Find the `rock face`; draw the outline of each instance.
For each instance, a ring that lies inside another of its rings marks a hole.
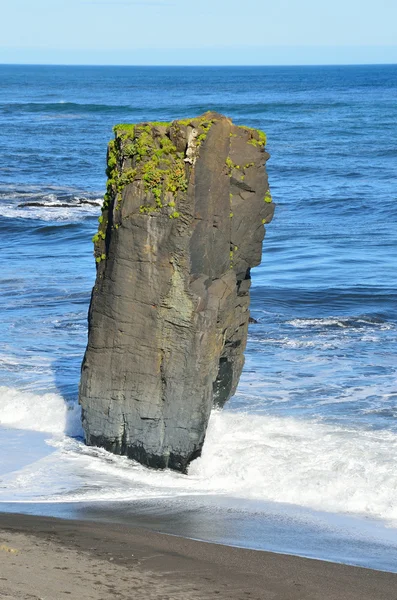
[[[270,222],[274,211],[264,164],[269,157],[264,148],[266,138],[262,132],[235,125],[227,118],[216,113],[207,113],[199,117],[168,123],[147,123],[115,126],[115,137],[108,149],[108,186],[98,232],[94,237],[97,275],[89,313],[89,340],[82,367],[80,399],[87,445],[101,446],[114,453],[126,455],[148,466],[185,471],[190,461],[200,455],[212,406],[222,406],[235,392],[243,366],[249,316],[250,268],[260,264],[265,222]]]

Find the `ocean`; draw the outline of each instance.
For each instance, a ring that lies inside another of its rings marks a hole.
[[[168,533],[220,543],[307,556],[397,572],[397,277],[396,258],[397,236],[397,66],[273,67],[215,67],[209,68],[0,66],[0,222],[1,248],[0,295],[0,510],[134,523]],[[261,266],[252,271],[251,314],[259,322],[250,326],[245,368],[237,392],[222,412],[213,411],[202,457],[192,463],[187,476],[167,471],[153,471],[100,449],[84,447],[77,401],[80,367],[87,339],[87,313],[95,272],[92,241],[105,187],[106,144],[112,137],[112,126],[118,122],[164,121],[198,115],[210,109],[230,116],[236,123],[266,130],[271,160],[266,164],[277,214],[267,229]]]

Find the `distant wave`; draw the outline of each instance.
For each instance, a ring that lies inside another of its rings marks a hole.
[[[38,102],[16,103],[0,103],[0,110],[4,115],[19,113],[65,115],[74,115],[90,113],[113,114],[119,114],[125,112],[132,113],[137,116],[142,113],[141,107],[128,104],[102,104],[66,102]],[[308,107],[305,102],[289,101],[284,98],[278,102],[265,102],[229,103],[224,101],[220,107],[213,106],[213,109],[222,112],[231,112],[238,117],[239,113],[245,115],[261,114],[269,112],[273,114],[279,110],[283,112],[294,110],[299,110],[300,114],[345,107],[349,107],[349,103],[341,102],[331,102],[327,101],[312,103]],[[200,103],[191,103],[189,110],[191,117],[202,113],[208,110],[208,105]],[[176,103],[171,105],[176,118],[186,114],[186,105]],[[151,111],[158,111],[164,108],[161,103],[152,102]]]
[[[390,157],[392,158],[397,157],[397,149],[395,148],[385,148],[387,149],[378,150],[374,150],[374,155],[378,156],[379,157]]]
[[[19,200],[18,207],[41,206],[59,206],[61,203],[78,206],[85,205],[100,205],[102,202],[102,198],[98,198],[74,195],[60,192],[58,193],[49,192],[17,191],[4,191],[0,193],[0,201],[9,200]]]
[[[53,113],[57,114],[72,113],[119,113],[123,110],[134,110],[130,105],[91,104],[67,102],[58,102],[56,103],[0,103],[0,111],[6,114],[9,113]]]
[[[395,301],[397,291],[395,287],[368,286],[338,287],[308,289],[268,287],[258,279],[252,289],[251,306],[253,310],[263,311],[270,310],[275,313],[275,307],[284,314],[292,313],[295,318],[301,318],[300,311],[303,319],[314,309],[317,317],[329,319],[329,314],[333,314],[331,319],[340,319],[349,327],[380,323],[380,319],[386,321],[397,318],[397,309]],[[364,306],[366,311],[366,322],[360,322],[361,316],[349,316],[349,312],[361,311]],[[331,320],[332,326],[336,325]],[[371,323],[368,319],[374,319]]]
[[[59,208],[69,208],[85,206],[100,206],[102,203],[101,199],[93,200],[89,200],[82,198],[74,197],[68,201],[63,201],[55,197],[45,199],[38,201],[31,201],[22,203],[17,206],[20,208],[36,207]]]
[[[98,214],[98,208],[102,205],[103,199],[91,194],[83,194],[79,192],[44,190],[24,190],[13,189],[0,191],[0,199],[1,213],[2,217],[14,219],[36,219],[48,221],[52,220],[56,221],[69,220],[76,217],[75,212],[82,214]]]
[[[301,318],[288,321],[286,322],[296,328],[314,328],[345,329],[349,328],[358,329],[371,327],[371,328],[375,327],[381,329],[390,329],[395,326],[391,323],[386,322],[383,318],[367,315],[361,315],[363,316],[351,317],[337,317],[315,318]]]

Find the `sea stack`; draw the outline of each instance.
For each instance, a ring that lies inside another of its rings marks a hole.
[[[88,344],[82,367],[80,398],[86,442],[129,457],[153,468],[169,468],[185,472],[190,461],[200,455],[212,406],[222,406],[235,392],[243,366],[249,317],[250,268],[260,264],[266,223],[272,219],[274,210],[265,168],[269,156],[265,150],[266,136],[261,131],[233,124],[229,118],[209,111],[199,117],[164,123],[157,122],[115,126],[115,140],[109,143],[107,162],[108,183],[98,233],[93,237],[97,274],[90,307]]]

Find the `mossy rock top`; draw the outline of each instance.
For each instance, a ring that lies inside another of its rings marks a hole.
[[[264,148],[266,143],[266,134],[261,130],[233,124],[229,118],[212,111],[208,111],[196,117],[180,119],[168,122],[155,121],[149,122],[116,124],[113,129],[116,137],[108,144],[107,165],[107,188],[103,205],[103,218],[100,222],[98,232],[93,238],[95,258],[102,257],[106,246],[106,234],[111,212],[111,227],[116,228],[121,224],[121,208],[125,189],[131,185],[138,186],[142,193],[142,199],[138,214],[156,216],[161,214],[173,219],[180,218],[179,204],[182,197],[186,194],[191,170],[214,123],[222,122],[230,125],[230,146],[243,132],[244,143],[259,148]],[[226,162],[231,178],[238,173],[238,178],[242,183],[245,178],[245,170],[255,163],[245,161],[241,162],[239,155],[233,159],[229,156]],[[246,146],[240,153],[245,156],[250,154]]]
[[[145,181],[145,191],[153,193],[159,206],[161,205],[160,198],[165,191],[175,193],[186,190],[187,170],[193,163],[213,124],[218,121],[225,120],[233,125],[231,120],[224,116],[215,112],[209,111],[197,117],[175,120],[171,122],[144,122],[136,124],[119,124],[114,127],[115,139],[110,142],[108,150],[107,169],[108,181],[105,199],[105,207],[110,197],[114,197],[136,178]],[[233,126],[247,133],[247,143],[256,147],[264,147],[266,143],[266,136],[263,131],[243,126]],[[235,137],[237,133],[230,133],[230,137]]]
[[[223,119],[231,120],[223,115],[213,111],[208,111],[197,117],[179,119],[167,122],[153,121],[143,122],[136,124],[128,123],[116,124],[113,128],[116,138],[121,137],[134,137],[139,134],[142,130],[148,132],[154,129],[164,129],[168,134],[172,127],[177,128],[185,128],[190,127],[200,131],[199,136],[208,132],[211,126],[215,121]],[[261,145],[266,146],[266,135],[262,130],[244,126],[237,126],[250,134],[253,143],[257,142]]]

